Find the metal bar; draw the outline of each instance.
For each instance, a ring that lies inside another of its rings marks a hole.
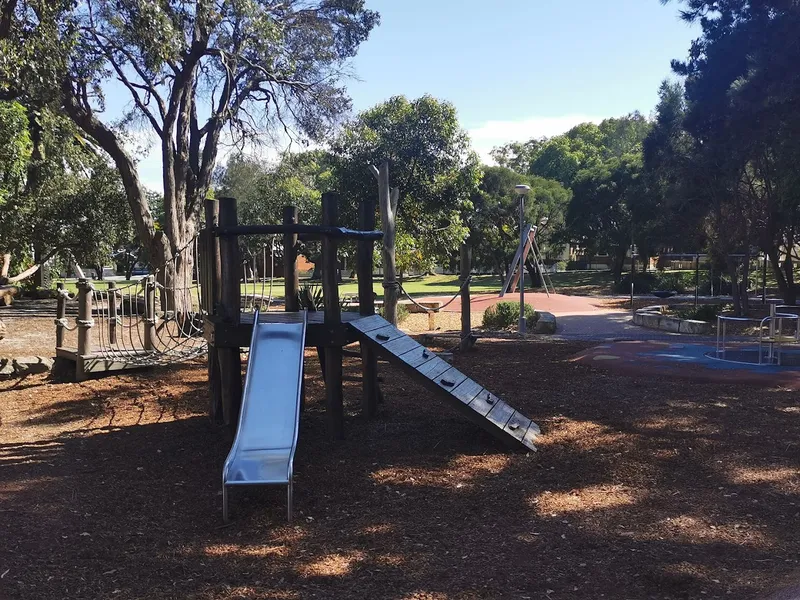
[[[315,234],[321,237],[357,239],[378,241],[384,236],[382,231],[360,231],[342,227],[313,225],[294,223],[292,224],[270,225],[253,225],[219,226],[212,230],[215,235],[221,237],[245,235],[290,234],[300,234],[311,235]]]

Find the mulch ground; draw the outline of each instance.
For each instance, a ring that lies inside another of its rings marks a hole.
[[[541,424],[540,452],[530,455],[511,453],[391,367],[381,366],[386,400],[376,421],[358,418],[359,383],[347,383],[347,441],[332,444],[325,437],[322,385],[317,361],[310,352],[307,361],[308,407],[301,420],[300,443],[295,463],[295,523],[285,524],[285,489],[232,490],[232,525],[221,524],[220,474],[231,437],[206,421],[205,368],[196,364],[75,384],[57,384],[38,377],[0,384],[0,598],[224,599],[387,598],[399,599],[590,598],[744,598],[800,578],[798,522],[800,515],[800,404],[796,393],[731,384],[692,384],[668,378],[611,374],[571,361],[583,344],[483,339],[473,352],[455,358],[456,365]],[[355,375],[359,365],[351,360],[346,373]]]

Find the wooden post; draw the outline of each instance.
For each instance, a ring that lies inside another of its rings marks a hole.
[[[108,284],[108,299],[109,321],[108,325],[109,341],[112,345],[117,343],[117,317],[118,319],[117,306],[118,290],[114,281],[110,281]]]
[[[370,316],[375,314],[375,308],[373,279],[374,243],[369,240],[359,240],[357,250],[357,265],[359,308],[359,312],[362,317]],[[377,355],[367,346],[361,343],[362,371],[362,414],[367,418],[373,418],[377,412],[378,394]],[[363,231],[370,231],[375,229],[375,204],[373,200],[368,200],[361,203],[359,207],[359,228]]]
[[[328,433],[332,439],[344,439],[344,418],[342,384],[342,348],[338,346],[325,347],[324,362],[326,397],[326,410]],[[338,290],[337,265],[337,240],[329,236],[322,236],[322,281],[325,309],[324,317],[326,329],[338,328],[341,323],[341,313]],[[336,226],[338,219],[338,197],[332,193],[325,193],[322,197],[322,226]]]
[[[205,275],[205,287],[203,294],[204,308],[208,315],[214,316],[221,299],[221,268],[219,238],[211,232],[218,225],[219,211],[219,202],[215,199],[206,199],[204,208],[205,212],[205,231],[203,251],[200,257],[201,265]],[[208,343],[207,368],[209,384],[209,418],[213,424],[224,424],[224,417],[219,359],[217,347],[212,343]]]
[[[145,351],[153,351],[155,348],[155,335],[156,313],[155,309],[156,295],[156,281],[154,275],[149,275],[145,284],[145,308],[144,331],[144,338],[143,342]]]
[[[227,236],[219,240],[222,271],[220,296],[221,300],[217,311],[223,322],[229,326],[238,326],[240,322],[241,300],[240,278],[241,264],[238,242],[238,236]],[[241,356],[239,348],[218,348],[217,351],[220,374],[222,403],[224,423],[235,428],[237,426],[242,397]],[[219,198],[219,227],[238,226],[237,202],[235,198]]]
[[[699,285],[700,281],[699,268],[699,254],[695,254],[695,308],[697,308],[699,303]]]
[[[470,295],[470,285],[469,280],[472,267],[472,249],[467,239],[461,244],[460,251],[460,271],[459,280],[462,286],[461,293],[461,339],[460,346],[461,350],[467,350],[472,344],[471,314]]]
[[[384,160],[379,169],[370,165],[371,171],[378,181],[379,199],[379,208],[381,216],[381,224],[384,235],[382,245],[383,271],[384,305],[384,318],[392,324],[397,325],[397,304],[399,296],[399,284],[396,277],[395,242],[395,220],[399,194],[399,188],[390,188],[389,175],[389,162]]]
[[[66,318],[66,310],[67,298],[65,292],[64,284],[58,281],[57,286],[58,293],[57,302],[56,327],[56,348],[60,348],[63,347],[66,328],[65,329],[64,321]]]
[[[285,233],[283,237],[285,304],[285,311],[290,312],[296,312],[300,310],[299,301],[299,275],[297,269],[297,246],[298,238],[297,234]],[[293,206],[285,206],[283,210],[283,225],[297,224],[299,219],[299,211],[297,207]]]
[[[76,377],[77,381],[82,381],[86,379],[85,366],[85,357],[91,354],[93,349],[91,330],[94,324],[92,317],[92,298],[93,286],[88,280],[81,278],[77,284],[79,297],[78,318],[77,322],[78,330],[78,342],[76,366]]]

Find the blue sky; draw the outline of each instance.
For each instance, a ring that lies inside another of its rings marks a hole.
[[[367,7],[380,12],[382,23],[363,46],[351,65],[355,79],[347,84],[357,112],[397,94],[413,98],[427,93],[455,104],[462,126],[469,131],[475,148],[485,159],[491,147],[510,141],[560,134],[579,122],[618,116],[637,110],[649,115],[656,103],[658,85],[670,74],[670,59],[685,57],[698,30],[679,20],[677,2],[662,5],[658,0],[366,0]],[[147,186],[161,189],[160,162],[153,152],[141,162],[142,178]]]
[[[638,109],[647,115],[656,104],[658,84],[670,74],[670,59],[685,57],[698,30],[679,20],[677,2],[664,5],[656,0],[367,0],[367,5],[382,14],[382,25],[374,31],[353,63],[358,80],[349,86],[356,110],[367,108],[394,94],[415,97],[427,93],[448,100],[457,107],[461,124],[472,133],[474,145],[484,156],[491,146],[511,140],[560,133],[577,122],[618,116]]]

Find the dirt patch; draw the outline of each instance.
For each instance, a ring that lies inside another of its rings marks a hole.
[[[800,498],[800,406],[795,393],[729,384],[695,384],[654,376],[613,375],[569,360],[586,344],[481,340],[475,351],[456,358],[456,365],[539,423],[543,431],[538,454],[512,454],[393,368],[380,366],[386,398],[375,421],[359,418],[360,384],[349,381],[346,388],[347,440],[335,444],[325,440],[324,395],[315,352],[307,352],[307,411],[303,414],[295,470],[295,524],[286,525],[284,489],[232,490],[232,525],[221,525],[220,472],[231,437],[206,421],[205,369],[200,363],[76,384],[54,384],[39,376],[0,386],[0,598],[232,599],[291,598],[493,599],[498,598],[744,598],[798,575]],[[350,359],[345,373],[355,376],[360,365]]]

